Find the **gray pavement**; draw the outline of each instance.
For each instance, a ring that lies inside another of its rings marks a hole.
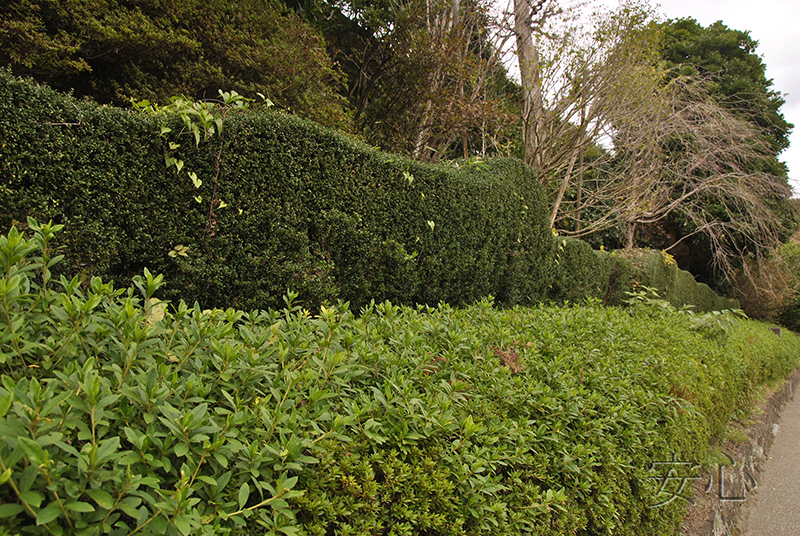
[[[765,465],[761,483],[754,494],[748,494],[747,506],[749,513],[745,536],[800,536],[800,395],[796,395],[787,404],[781,412],[781,418],[777,435],[769,452],[769,459]]]

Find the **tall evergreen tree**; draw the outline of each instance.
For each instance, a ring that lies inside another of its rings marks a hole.
[[[711,78],[710,93],[719,104],[754,123],[760,130],[775,152],[775,162],[769,172],[785,176],[787,171],[784,165],[778,161],[779,154],[789,146],[789,136],[793,127],[785,118],[780,109],[786,103],[783,95],[773,88],[773,80],[766,78],[766,65],[756,51],[758,44],[747,32],[729,28],[720,21],[704,27],[691,17],[669,21],[663,24],[661,53],[664,60],[680,75],[707,76]]]

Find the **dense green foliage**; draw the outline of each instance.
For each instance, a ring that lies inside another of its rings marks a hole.
[[[295,290],[308,307],[343,299],[357,310],[372,300],[408,304],[469,304],[491,295],[504,305],[550,300],[579,302],[590,295],[618,305],[637,284],[655,287],[677,306],[688,302],[703,310],[733,308],[697,286],[691,276],[672,267],[664,272],[643,271],[618,255],[592,251],[584,242],[554,240],[547,226],[541,190],[530,169],[515,160],[499,159],[475,164],[430,166],[383,153],[296,118],[267,111],[216,107],[202,113],[222,109],[225,128],[209,138],[185,127],[179,118],[166,119],[174,132],[159,136],[164,119],[76,101],[44,87],[3,75],[0,90],[0,172],[0,224],[7,226],[30,215],[66,225],[58,240],[73,253],[59,268],[65,275],[100,276],[124,286],[145,267],[165,275],[170,282],[164,297],[198,302],[215,307],[261,308],[279,305],[287,289]],[[184,172],[174,174],[178,156]],[[197,175],[194,184],[186,174]]]
[[[778,338],[764,325],[734,319],[717,332],[672,309],[642,301],[630,310],[597,306],[495,310],[488,301],[463,309],[370,305],[356,318],[344,304],[323,308],[314,318],[287,298],[287,309],[249,312],[213,310],[155,301],[163,279],[145,272],[127,292],[93,278],[85,288],[78,278],[54,280],[48,268],[58,262],[52,249],[53,228],[30,221],[28,239],[14,229],[0,240],[0,365],[4,372],[0,394],[0,520],[7,529],[44,534],[329,534],[582,534],[647,535],[672,533],[681,516],[682,502],[650,509],[662,499],[650,468],[658,460],[705,461],[710,438],[721,435],[730,416],[747,408],[765,381],[784,376],[797,364],[800,343],[791,333]]]
[[[313,0],[228,1],[82,0],[66,3],[41,0],[24,0],[0,5],[0,63],[14,72],[100,103],[125,104],[132,97],[164,103],[172,96],[184,94],[191,100],[215,96],[218,89],[254,98],[259,92],[272,100],[277,108],[355,134],[368,143],[421,160],[445,160],[449,158],[520,154],[521,88],[508,78],[493,37],[490,5],[481,0],[384,2]],[[786,166],[777,159],[792,127],[779,111],[785,100],[765,77],[764,65],[747,33],[732,30],[719,23],[704,29],[690,18],[663,24],[662,57],[682,73],[709,77],[717,102],[754,121],[774,151],[767,164],[753,162],[753,171],[786,176]],[[684,215],[676,214],[658,225],[640,226],[635,238],[649,247],[662,249],[698,229]],[[713,285],[718,282],[712,266],[709,241],[689,237],[684,250],[674,252],[679,264]],[[784,223],[786,239],[797,222],[779,191],[768,202]],[[710,195],[702,203],[711,219],[724,223],[738,218]],[[302,273],[332,273],[330,263],[321,268],[308,259],[294,258],[293,278],[307,279]],[[745,253],[760,249],[744,231],[733,248]],[[331,281],[310,283],[318,295],[331,295]],[[611,247],[619,230],[613,229],[602,239]],[[216,231],[212,215],[203,226]],[[409,257],[416,249],[400,242]],[[407,257],[390,253],[394,264]],[[206,168],[215,168],[214,158],[208,158]],[[80,134],[81,128],[61,127]],[[378,247],[370,243],[360,249]]]
[[[287,288],[298,292],[307,307],[339,298],[350,301],[355,310],[373,299],[409,303],[471,303],[491,294],[507,305],[543,299],[554,250],[541,190],[531,170],[518,161],[502,159],[471,166],[426,165],[381,152],[298,118],[266,111],[231,111],[221,134],[196,146],[189,131],[180,138],[179,156],[203,184],[198,190],[184,174],[164,165],[170,139],[160,138],[160,119],[128,111],[81,102],[3,73],[0,77],[0,225],[9,226],[30,216],[66,225],[60,239],[74,255],[63,266],[63,273],[101,276],[124,286],[145,267],[165,275],[170,282],[166,297],[199,301],[209,307],[263,308],[278,305]],[[177,134],[182,126],[177,117],[171,125]]]
[[[126,104],[131,97],[165,102],[171,96],[184,94],[193,98],[214,97],[219,88],[253,97],[260,91],[279,106],[326,124],[343,126],[347,124],[345,101],[339,94],[341,76],[328,56],[324,39],[308,24],[277,1],[255,2],[244,0],[185,0],[170,2],[155,0],[82,0],[67,3],[42,0],[21,0],[0,5],[0,66],[11,66],[16,74],[33,77],[63,91],[74,90],[77,96],[88,96],[101,103]]]
[[[700,293],[691,276],[672,267],[642,271],[620,256],[594,251],[581,241],[554,242],[545,226],[541,193],[529,170],[517,162],[503,159],[460,168],[423,165],[375,151],[296,119],[267,112],[247,112],[235,107],[227,113],[225,131],[195,148],[191,131],[181,137],[160,139],[158,119],[64,98],[43,87],[6,77],[0,117],[3,127],[2,224],[7,225],[31,215],[68,225],[61,238],[75,254],[61,268],[63,273],[101,276],[125,284],[144,267],[166,274],[171,284],[166,296],[222,307],[264,307],[277,305],[288,287],[297,291],[308,306],[344,298],[357,309],[372,300],[389,299],[397,303],[470,303],[492,294],[506,305],[547,299],[578,302],[590,295],[618,305],[637,283],[656,288],[676,305],[692,303],[702,310],[733,308],[706,290]],[[204,186],[196,189],[186,176],[162,165],[167,144],[174,140],[183,142],[178,150],[185,168],[202,179]]]
[[[177,94],[196,99],[214,96],[219,88],[252,97],[261,92],[283,109],[330,126],[356,131],[373,144],[394,152],[418,153],[417,146],[426,152],[426,160],[470,154],[498,154],[497,143],[505,143],[518,129],[512,112],[519,97],[488,38],[488,4],[467,1],[453,12],[455,19],[442,25],[451,5],[417,1],[400,3],[301,1],[250,1],[80,0],[68,3],[39,0],[24,0],[0,5],[0,66],[10,66],[17,75],[30,76],[55,88],[91,98],[100,103],[126,104],[131,98],[163,102]]]

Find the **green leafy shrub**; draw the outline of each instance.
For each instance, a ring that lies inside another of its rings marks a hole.
[[[357,318],[344,303],[323,307],[314,316],[296,304],[297,293],[285,296],[285,309],[244,312],[157,301],[165,280],[146,271],[126,291],[93,277],[87,285],[51,274],[60,260],[53,250],[55,226],[29,221],[27,238],[14,228],[0,240],[0,464],[0,525],[12,532],[51,534],[438,534],[588,534],[647,535],[672,533],[683,512],[680,502],[651,509],[659,491],[648,470],[653,462],[670,458],[704,461],[710,437],[721,433],[731,415],[746,408],[764,381],[784,376],[797,365],[800,343],[791,333],[778,338],[764,325],[737,319],[725,340],[709,338],[691,328],[687,315],[664,308],[654,315],[639,308],[553,307],[495,309],[489,299],[465,308],[369,304]]]

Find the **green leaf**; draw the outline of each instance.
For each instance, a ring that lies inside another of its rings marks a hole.
[[[189,451],[189,445],[185,443],[178,443],[174,448],[174,452],[176,456],[180,457],[184,457]]]
[[[61,441],[55,441],[54,444],[60,448],[76,458],[80,456],[79,452],[73,447]]]
[[[67,510],[86,513],[95,511],[95,508],[90,504],[85,502],[77,501],[66,503],[65,507]]]
[[[23,505],[15,503],[9,503],[0,505],[0,518],[12,517],[24,511],[25,509]]]
[[[21,492],[19,496],[20,500],[29,505],[38,508],[44,500],[44,495],[36,491],[29,490],[27,491]]]
[[[96,455],[98,464],[101,464],[115,457],[115,453],[120,445],[120,438],[117,436],[104,441],[99,447]],[[103,403],[102,399],[98,406]]]
[[[127,465],[131,465],[138,462],[142,460],[141,454],[133,451],[123,451],[120,456],[116,461],[116,464],[124,466]]]
[[[245,482],[242,486],[239,492],[238,496],[239,508],[243,509],[247,502],[249,497],[250,491],[249,483]]]
[[[37,442],[25,437],[20,437],[18,440],[21,448],[27,457],[37,466],[42,465],[45,460],[45,452]]]
[[[64,259],[64,255],[57,255],[48,261],[47,266],[47,268],[51,268],[54,265],[58,263],[62,260]]]
[[[188,518],[185,514],[182,514],[177,516],[174,520],[174,524],[178,529],[184,536],[188,536],[192,530]]]
[[[112,495],[106,491],[101,489],[88,489],[84,492],[90,497],[101,507],[105,509],[110,509],[114,506],[114,501]]]
[[[161,515],[157,515],[149,525],[152,529],[154,531],[159,534],[163,534],[166,533],[168,526],[168,521],[165,517]]]
[[[49,523],[54,520],[58,518],[62,513],[58,503],[54,501],[49,504],[44,508],[37,513],[36,522],[37,525],[43,525]]]
[[[123,501],[118,504],[118,509],[122,511],[129,516],[134,519],[135,519],[139,516],[137,507],[131,504],[128,504]]]
[[[2,475],[0,475],[0,485],[2,485],[6,483],[10,478],[13,472],[11,466],[4,471]]]
[[[199,480],[209,485],[216,486],[217,486],[217,481],[213,478],[206,475],[198,475],[197,480]]]
[[[0,418],[4,417],[7,413],[11,406],[13,399],[13,394],[9,393],[0,400]]]

